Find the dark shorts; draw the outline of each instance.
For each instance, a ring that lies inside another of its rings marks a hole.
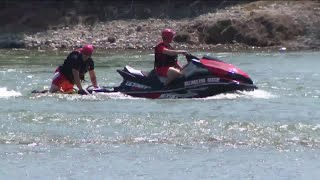
[[[69,81],[61,72],[60,74],[59,68],[59,66],[56,70],[54,75],[52,79],[52,84],[53,84],[59,87],[60,91],[63,92],[72,92],[73,90],[73,88],[74,84]]]

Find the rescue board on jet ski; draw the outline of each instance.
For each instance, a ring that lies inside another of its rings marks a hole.
[[[92,86],[87,87],[86,89],[90,94],[99,93],[104,93],[119,92],[116,89],[116,87],[110,87],[104,86],[101,88],[92,88]],[[49,90],[47,89],[43,89],[45,90],[34,90],[30,93],[36,94],[40,94],[49,93]],[[62,94],[78,94],[77,90],[75,90],[71,92],[57,92],[55,93]]]

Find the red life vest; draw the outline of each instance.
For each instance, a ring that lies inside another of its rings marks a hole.
[[[165,43],[161,42],[155,48],[154,54],[155,52],[155,57],[154,68],[161,67],[171,67],[176,65],[177,63],[177,54],[176,56],[172,56],[164,54],[161,52],[160,48],[163,46],[168,49],[175,49],[170,45],[166,45]]]

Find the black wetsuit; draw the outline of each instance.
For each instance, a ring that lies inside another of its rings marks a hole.
[[[78,70],[79,71],[79,75],[81,80],[84,80],[84,74],[89,71],[94,70],[94,63],[92,58],[90,58],[86,61],[83,61],[81,52],[76,51],[72,51],[65,60],[63,64],[59,68],[61,73],[66,76],[66,77],[70,82],[74,84],[74,79],[72,71],[72,69]]]

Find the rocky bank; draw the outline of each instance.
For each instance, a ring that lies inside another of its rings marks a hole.
[[[287,50],[301,50],[312,49],[319,50],[320,46],[320,1],[256,1],[248,3],[232,5],[217,9],[213,12],[204,14],[194,17],[190,17],[181,19],[163,18],[159,18],[107,20],[103,21],[89,18],[85,22],[78,18],[77,23],[70,23],[70,17],[64,17],[65,23],[50,25],[43,30],[31,31],[25,31],[21,30],[16,32],[7,30],[18,28],[13,25],[9,26],[0,34],[0,48],[50,49],[54,50],[75,48],[87,43],[91,43],[97,48],[106,50],[113,49],[119,50],[126,49],[152,49],[160,40],[160,33],[163,28],[172,28],[177,32],[174,45],[178,48],[193,50],[234,51],[254,49],[260,49],[277,50],[281,47],[286,47]]]

